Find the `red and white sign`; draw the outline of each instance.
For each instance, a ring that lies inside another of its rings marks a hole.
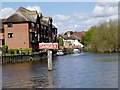
[[[58,49],[58,43],[39,43],[39,49]]]

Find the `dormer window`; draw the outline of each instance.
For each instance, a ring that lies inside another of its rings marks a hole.
[[[12,27],[14,25],[12,23],[8,23],[8,27]]]

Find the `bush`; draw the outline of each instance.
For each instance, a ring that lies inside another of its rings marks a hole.
[[[19,53],[19,49],[13,49],[14,53],[14,54],[18,54]]]
[[[32,48],[21,48],[20,50],[23,55],[28,54],[32,54]]]
[[[32,55],[33,54],[32,49],[33,48],[26,48],[14,49],[10,48],[12,49],[8,49],[8,48],[5,44],[2,48],[2,49],[5,55],[6,54],[10,55],[11,54],[16,55],[20,54],[25,55]]]
[[[7,53],[8,51],[8,46],[7,45],[3,45],[2,47],[2,51],[3,53]]]
[[[14,54],[14,49],[9,49],[8,52],[10,54]]]

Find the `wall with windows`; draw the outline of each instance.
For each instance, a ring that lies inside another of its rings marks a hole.
[[[11,23],[7,23],[9,24],[4,24],[4,28],[5,30],[4,34],[5,38],[5,45],[8,45],[8,48],[29,48],[30,47],[29,40],[29,28],[28,23],[17,23],[15,24]]]

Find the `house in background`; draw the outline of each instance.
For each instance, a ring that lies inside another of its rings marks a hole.
[[[6,46],[7,44],[8,48],[32,48],[37,50],[39,47],[39,43],[45,42],[46,43],[52,42],[56,42],[57,32],[57,28],[51,23],[53,22],[52,17],[45,17],[41,14],[43,13],[39,13],[36,11],[31,11],[26,9],[22,7],[20,7],[16,12],[7,18],[2,22],[4,27],[4,31],[5,43]]]
[[[83,43],[82,45],[81,41],[84,35],[84,32],[71,32],[69,31],[63,36],[64,40],[63,38],[64,43],[64,47],[67,48],[82,48],[83,47]]]

